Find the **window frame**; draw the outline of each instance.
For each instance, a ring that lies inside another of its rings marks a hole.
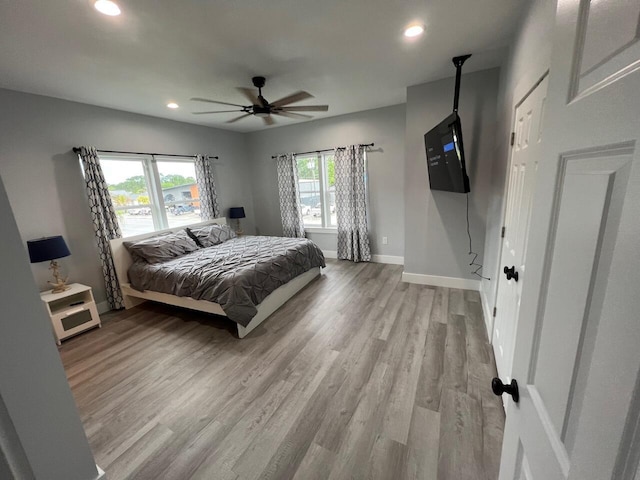
[[[318,177],[320,202],[321,206],[321,226],[311,225],[304,225],[305,231],[312,233],[335,233],[337,230],[337,224],[331,225],[331,210],[329,202],[330,197],[328,175],[328,161],[331,157],[335,161],[335,152],[317,152],[315,156],[309,154],[299,155],[295,155],[296,169],[298,164],[298,160],[311,159],[315,159],[317,163],[319,173]],[[302,205],[300,194],[303,192],[299,191],[299,199],[300,205]],[[298,187],[300,190],[300,183],[298,183]],[[298,178],[298,182],[300,182],[301,178]]]
[[[166,203],[162,194],[162,184],[158,164],[163,162],[180,163],[191,163],[195,165],[195,159],[192,157],[168,157],[159,155],[137,154],[128,154],[110,153],[108,154],[99,154],[99,158],[100,162],[109,161],[120,161],[137,162],[141,163],[150,203],[151,214],[153,226],[153,230],[146,233],[151,233],[163,230],[175,228],[169,225],[169,221],[167,215]],[[114,206],[115,211],[126,211],[132,208],[131,206]],[[122,235],[122,238],[126,238],[141,235],[137,233],[133,235]],[[170,204],[183,203],[179,201],[167,202]],[[190,200],[200,202],[199,195],[198,198]],[[201,221],[194,224],[205,223],[205,221]]]

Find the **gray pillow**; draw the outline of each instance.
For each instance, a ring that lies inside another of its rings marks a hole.
[[[198,245],[194,241],[184,230],[176,232],[164,234],[133,242],[123,242],[123,244],[134,258],[141,258],[152,264],[163,262],[194,251],[198,249]]]
[[[237,237],[236,233],[227,225],[213,224],[207,226],[192,228],[186,228],[188,234],[200,247],[204,248],[220,244],[232,238]]]

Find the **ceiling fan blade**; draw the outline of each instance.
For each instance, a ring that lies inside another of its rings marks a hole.
[[[212,100],[203,98],[195,97],[190,99],[190,100],[195,101],[211,103],[225,105],[240,107],[245,107],[245,106],[237,104],[230,103]]]
[[[245,110],[227,110],[225,111],[209,111],[197,112],[193,112],[191,113],[195,115],[208,114],[222,113],[235,112],[242,112]]]
[[[329,107],[328,105],[304,105],[302,106],[289,106],[281,107],[282,111],[298,112],[299,111],[328,111]]]
[[[271,103],[271,106],[279,107],[290,104],[298,102],[310,98],[314,96],[304,91],[300,91],[280,99]]]
[[[240,116],[226,122],[227,123],[233,123],[244,118],[252,115],[252,113],[247,113],[247,114]]]
[[[237,87],[237,90],[241,92],[251,103],[253,105],[262,105],[253,89],[242,87]]]
[[[280,111],[272,111],[272,114],[278,115],[291,118],[308,119],[314,118],[310,115],[306,115],[297,113],[295,113],[282,110]]]
[[[264,124],[268,126],[272,125],[276,123],[274,119],[270,116],[264,116],[266,117],[262,117]]]

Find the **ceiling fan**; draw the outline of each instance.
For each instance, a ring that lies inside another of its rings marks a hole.
[[[262,90],[266,81],[265,77],[257,76],[252,78],[253,85],[258,89],[257,96],[251,88],[238,87],[238,89],[252,104],[247,106],[201,98],[191,98],[192,101],[204,102],[239,107],[241,109],[217,111],[192,112],[197,115],[218,113],[239,112],[244,112],[244,114],[226,122],[233,123],[249,116],[254,115],[263,119],[265,125],[273,125],[275,122],[271,115],[277,115],[292,118],[313,118],[312,116],[298,113],[295,112],[316,111],[328,111],[328,105],[316,105],[288,106],[290,105],[309,98],[314,98],[309,92],[301,91],[297,92],[270,103],[263,97]]]

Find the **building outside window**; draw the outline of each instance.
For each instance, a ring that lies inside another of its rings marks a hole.
[[[299,180],[300,200],[305,228],[314,228],[333,229],[337,227],[335,208],[335,166],[333,153],[320,153],[318,154],[296,156]]]
[[[186,157],[182,158],[153,157],[146,155],[110,155],[100,155],[100,162],[111,196],[123,237],[128,237],[164,229],[201,222],[199,195],[196,179],[194,159]]]

